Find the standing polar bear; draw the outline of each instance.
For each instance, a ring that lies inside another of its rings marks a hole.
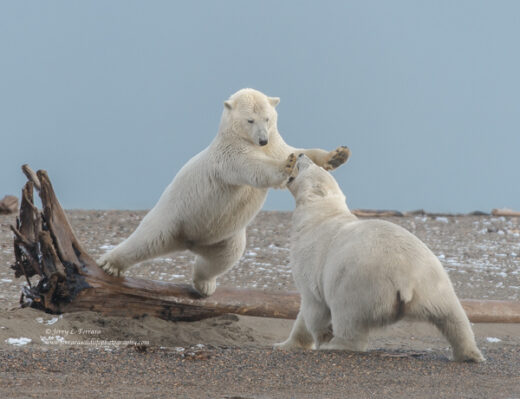
[[[216,287],[216,277],[231,268],[242,256],[246,242],[246,227],[262,207],[269,187],[284,187],[296,158],[294,154],[304,153],[320,166],[331,170],[345,162],[348,155],[343,146],[332,152],[316,149],[296,149],[286,144],[278,132],[276,106],[279,102],[279,98],[268,97],[261,92],[251,89],[242,89],[225,101],[218,134],[209,146],[186,163],[163,193],[155,206],[143,219],[135,231],[124,241],[101,258],[98,263],[107,273],[119,275],[133,264],[175,251],[190,250],[197,255],[193,272],[193,286],[202,296],[212,295]]]
[[[458,361],[484,361],[483,357],[476,345],[469,321],[457,297],[447,274],[438,260],[423,242],[402,227],[386,221],[374,220],[359,220],[348,210],[344,195],[333,177],[305,156],[300,156],[295,165],[294,175],[287,186],[296,199],[296,208],[293,215],[293,227],[290,258],[294,279],[301,296],[301,305],[299,313],[288,340],[276,346],[283,348],[310,348],[314,344],[317,349],[343,349],[355,351],[367,351],[369,329],[393,323],[403,318],[428,321],[437,326],[452,346],[454,359]]]

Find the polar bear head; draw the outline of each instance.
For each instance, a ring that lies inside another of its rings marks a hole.
[[[294,197],[296,201],[296,205],[304,205],[319,202],[328,199],[340,201],[343,204],[345,204],[345,197],[336,181],[331,174],[321,167],[317,166],[313,161],[304,154],[300,154],[295,164],[293,173],[287,184],[287,186]]]
[[[233,132],[237,133],[255,145],[262,146],[267,145],[274,134],[277,134],[277,113],[275,108],[281,100],[277,97],[269,97],[259,91],[252,89],[242,89],[231,96],[228,100],[224,102],[225,107],[223,117],[230,126]]]

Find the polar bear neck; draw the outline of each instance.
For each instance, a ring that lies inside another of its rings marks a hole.
[[[345,222],[356,221],[357,217],[351,213],[345,201],[338,201],[338,198],[325,198],[325,199],[314,201],[310,201],[303,203],[297,203],[296,207],[293,213],[293,226],[296,230],[300,230],[304,226],[308,227],[317,225],[324,220],[340,217],[345,219]]]

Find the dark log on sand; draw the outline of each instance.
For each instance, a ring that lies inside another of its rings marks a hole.
[[[15,213],[18,209],[18,198],[14,196],[10,195],[6,195],[3,199],[0,200],[0,214],[8,214]]]
[[[138,318],[147,315],[175,321],[193,321],[228,313],[255,316],[294,319],[299,309],[300,298],[298,293],[265,292],[259,290],[226,288],[220,287],[210,298],[201,298],[189,285],[168,283],[125,277],[114,277],[103,272],[79,243],[55,194],[47,173],[43,170],[35,173],[24,165],[24,170],[29,180],[23,188],[21,205],[17,226],[12,228],[15,235],[14,246],[16,262],[13,267],[16,277],[25,276],[28,284],[23,289],[20,301],[22,306],[28,306],[52,313],[62,313],[89,310],[102,314]],[[471,320],[475,322],[520,322],[520,303],[500,301],[470,301],[461,301]],[[39,211],[33,204],[33,187],[38,187],[43,210]],[[39,281],[33,285],[30,278],[39,275]]]

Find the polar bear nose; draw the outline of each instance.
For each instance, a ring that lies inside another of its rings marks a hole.
[[[262,146],[264,146],[268,144],[268,140],[264,139],[260,139],[259,141],[259,145]]]

